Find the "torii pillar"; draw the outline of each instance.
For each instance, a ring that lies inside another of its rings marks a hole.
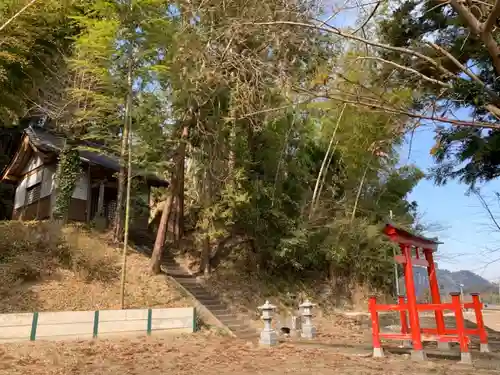
[[[423,250],[425,258],[428,263],[427,270],[429,279],[431,299],[433,304],[441,304],[439,285],[437,277],[436,268],[435,263],[433,257],[433,250],[429,248],[424,248]],[[436,310],[435,313],[436,326],[437,330],[439,336],[445,336],[445,328],[444,315],[442,310]],[[450,350],[450,346],[449,342],[438,342],[438,349],[443,350]]]

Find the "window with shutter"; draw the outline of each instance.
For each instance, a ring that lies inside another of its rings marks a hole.
[[[32,204],[36,202],[40,199],[41,188],[41,184],[39,183],[37,184],[32,186],[26,190],[26,205],[28,205]]]

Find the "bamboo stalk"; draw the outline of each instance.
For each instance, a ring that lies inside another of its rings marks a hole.
[[[0,31],[1,31],[5,28],[13,21],[18,17],[32,5],[38,0],[32,0],[22,8],[15,14],[10,18],[2,25],[0,27]]]

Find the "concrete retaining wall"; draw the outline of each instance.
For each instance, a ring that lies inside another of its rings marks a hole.
[[[0,314],[0,343],[31,340],[58,340],[73,339],[80,340],[130,335],[193,333],[196,329],[196,313],[194,308],[167,308],[163,309],[106,310],[98,311],[64,312],[43,312],[11,314]]]

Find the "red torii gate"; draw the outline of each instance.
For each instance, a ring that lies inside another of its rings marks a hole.
[[[398,296],[398,304],[378,305],[375,297],[370,297],[369,306],[372,323],[373,351],[375,357],[383,357],[383,350],[381,344],[381,339],[412,341],[412,359],[421,360],[426,359],[422,341],[437,341],[439,349],[449,349],[449,342],[456,342],[460,344],[461,360],[465,363],[471,363],[469,348],[470,336],[480,336],[480,352],[489,352],[487,336],[483,321],[482,310],[483,306],[477,293],[472,294],[472,303],[462,303],[460,299],[460,293],[451,293],[452,303],[441,303],[439,287],[433,255],[440,243],[434,240],[412,234],[391,224],[387,224],[384,229],[384,233],[394,242],[399,244],[401,251],[401,255],[395,255],[395,261],[403,265],[406,290],[406,302],[404,296]],[[413,265],[427,267],[432,302],[427,304],[417,304]],[[378,311],[400,311],[401,333],[381,333],[378,318]],[[421,329],[418,311],[434,311],[436,328],[432,329],[427,328]],[[477,325],[477,329],[466,329],[463,314],[464,307],[474,309]],[[446,329],[443,310],[455,311],[456,329]],[[425,257],[421,258],[420,249]],[[414,248],[415,256],[411,255]],[[407,312],[409,321],[408,327]]]

